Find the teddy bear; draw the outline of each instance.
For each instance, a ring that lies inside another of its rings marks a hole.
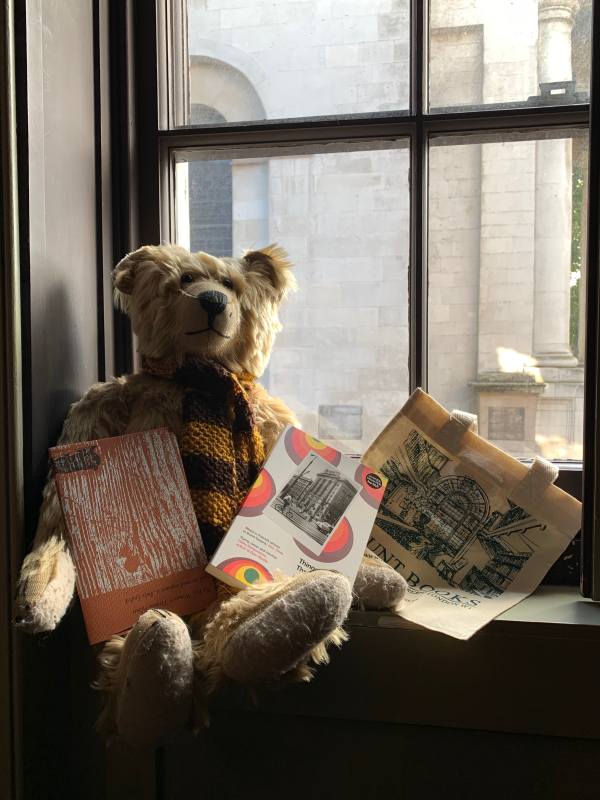
[[[163,427],[171,429],[177,437],[202,538],[209,558],[232,521],[284,426],[299,423],[284,402],[269,395],[256,380],[265,370],[279,325],[278,308],[295,285],[291,262],[283,249],[275,244],[234,258],[192,253],[176,245],[144,246],[120,260],[113,273],[116,302],[130,317],[141,357],[141,371],[94,385],[68,412],[59,443],[76,442]],[[341,644],[347,637],[342,627],[353,602],[364,608],[398,609],[406,590],[405,579],[367,549],[353,588],[346,577],[328,569],[299,574],[235,592],[219,583],[218,600],[205,611],[185,619],[160,608],[145,611],[128,634],[114,637],[100,651],[97,686],[105,700],[98,727],[108,736],[117,736],[135,746],[154,747],[205,716],[207,698],[225,679],[249,686],[280,680],[309,680],[316,664],[328,662],[328,646]],[[73,599],[76,575],[52,476],[46,484],[33,548],[24,560],[17,585],[15,624],[28,633],[49,632],[57,626]]]

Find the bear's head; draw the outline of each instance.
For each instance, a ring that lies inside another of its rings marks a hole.
[[[218,258],[203,252],[191,253],[178,245],[143,246],[126,257],[115,268],[113,275],[117,303],[130,316],[141,354],[155,358],[174,358],[180,364],[188,355],[216,360],[236,372],[244,370],[256,376],[261,375],[268,361],[275,336],[280,327],[278,311],[281,302],[296,285],[286,251],[276,245],[249,252],[240,258]]]

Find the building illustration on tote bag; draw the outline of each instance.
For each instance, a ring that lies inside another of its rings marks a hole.
[[[431,565],[448,585],[486,597],[496,597],[506,590],[537,547],[533,532],[540,533],[546,526],[532,517],[522,508],[510,502],[506,511],[492,510],[488,495],[472,477],[456,474],[441,474],[445,467],[452,466],[451,459],[413,429],[393,456],[381,468],[389,482],[376,522],[377,526],[413,555]]]

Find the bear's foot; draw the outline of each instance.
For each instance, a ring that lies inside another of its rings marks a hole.
[[[402,605],[407,591],[407,584],[404,578],[383,560],[370,551],[366,549],[353,588],[355,596],[355,603],[359,608],[367,610],[391,610],[397,612]]]
[[[107,704],[97,726],[108,736],[116,734],[134,747],[154,748],[184,728],[190,717],[192,706],[193,672],[192,644],[187,626],[181,618],[167,610],[151,609],[143,614],[126,637],[114,637],[105,647],[100,657],[102,672],[95,686],[108,693]]]
[[[204,640],[197,657],[198,666],[214,687],[222,676],[248,685],[273,680],[284,676],[299,680],[309,680],[312,675],[310,663],[323,663],[328,660],[327,649],[328,644],[340,645],[347,637],[341,627],[351,606],[352,594],[350,584],[345,577],[337,573],[320,570],[258,587],[243,590],[224,603],[206,627]]]

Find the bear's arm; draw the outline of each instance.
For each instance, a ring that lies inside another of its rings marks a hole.
[[[15,621],[18,626],[32,632],[48,631],[54,629],[64,614],[73,596],[75,584],[75,571],[66,540],[63,518],[53,479],[49,475],[44,489],[37,529],[32,550],[24,560],[18,581],[15,608]],[[73,404],[66,419],[59,440],[60,444],[118,435],[127,429],[129,415],[125,379],[115,379],[108,382],[92,386],[80,401]]]
[[[283,429],[286,425],[294,425],[300,428],[300,423],[295,415],[280,398],[272,397],[260,384],[255,384],[252,391],[251,400],[255,416],[265,447],[267,457]]]
[[[58,444],[65,444],[118,435],[125,431],[128,421],[128,407],[125,394],[125,382],[122,378],[93,385],[80,400],[72,405],[65,420]],[[54,536],[61,540],[65,539],[62,513],[55,488],[54,480],[49,476],[43,494],[43,499],[33,549],[37,548],[50,537]]]

